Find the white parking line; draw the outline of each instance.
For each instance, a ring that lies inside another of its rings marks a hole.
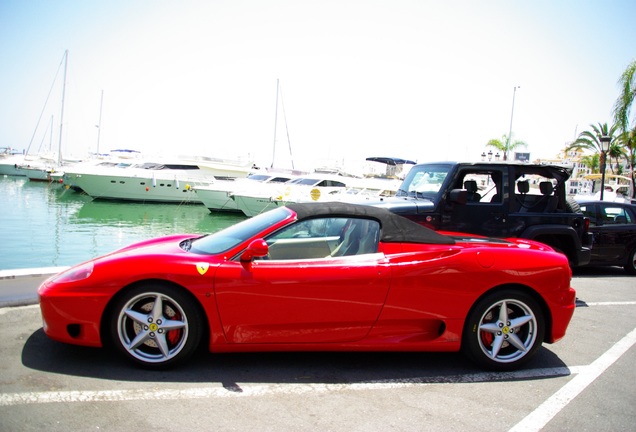
[[[618,306],[632,305],[636,305],[636,301],[623,301],[619,302],[594,302],[584,303],[588,306],[613,306],[620,305]]]
[[[524,432],[539,431],[557,414],[570,402],[636,343],[636,327],[589,366],[585,368],[575,377],[515,426],[509,432]]]
[[[557,367],[553,368],[532,369],[508,372],[489,372],[446,376],[424,377],[396,380],[381,380],[358,383],[324,384],[317,383],[297,384],[236,385],[227,388],[218,386],[178,389],[148,390],[133,389],[128,390],[80,391],[38,392],[6,394],[0,394],[0,406],[6,406],[51,403],[95,402],[165,400],[219,398],[273,395],[277,394],[296,395],[311,393],[351,390],[357,391],[382,390],[439,384],[449,384],[487,382],[534,379],[569,375],[578,373],[586,367]]]

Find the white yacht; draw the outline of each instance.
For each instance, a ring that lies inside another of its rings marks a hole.
[[[151,202],[203,204],[194,192],[194,188],[210,185],[218,178],[228,178],[245,177],[251,172],[252,164],[242,164],[235,161],[198,157],[193,159],[183,159],[179,158],[172,161],[151,162],[147,161],[129,164],[83,166],[78,165],[66,171],[64,177],[64,181],[68,186],[81,190],[96,199]]]
[[[27,154],[24,158],[22,164],[18,166],[24,173],[31,181],[51,181],[51,174],[59,170],[62,164],[58,160],[57,154],[53,153],[41,153],[43,154],[31,155]]]
[[[24,154],[15,150],[10,147],[4,147],[0,149],[0,175],[22,176],[26,175],[24,171],[19,167],[24,163]]]
[[[282,184],[264,183],[249,191],[242,191],[230,192],[229,196],[235,201],[237,207],[246,215],[251,217],[273,208],[295,202],[324,202],[333,201],[362,202],[382,197],[395,195],[405,174],[415,162],[410,160],[397,158],[377,157],[370,157],[365,160],[369,163],[376,164],[374,172],[366,172],[360,176],[349,174],[343,174],[343,170],[336,168],[319,168],[314,173],[301,176]]]
[[[194,188],[196,195],[211,212],[236,212],[241,213],[236,201],[232,198],[232,194],[250,193],[258,184],[281,184],[290,180],[295,176],[285,173],[254,173],[245,178],[241,178],[233,180],[218,180],[209,185],[201,185]]]
[[[353,177],[343,176],[333,174],[314,173],[301,176],[282,184],[270,183],[261,184],[249,191],[238,191],[229,194],[242,212],[249,217],[254,216],[278,206],[283,206],[290,202],[294,202],[307,196],[313,201],[328,201],[329,196],[352,186],[361,179]]]
[[[367,164],[364,169],[363,175],[363,181],[355,182],[352,186],[338,192],[329,196],[329,199],[335,201],[343,201],[353,203],[364,203],[365,201],[376,200],[380,198],[394,196],[401,185],[406,173],[417,163],[411,160],[391,157],[370,157],[366,159]],[[305,196],[298,199],[298,201],[310,202],[313,198]]]

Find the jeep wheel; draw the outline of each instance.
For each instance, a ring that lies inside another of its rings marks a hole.
[[[573,213],[582,213],[579,205],[577,201],[570,197],[569,196],[566,200],[566,208],[568,212]]]

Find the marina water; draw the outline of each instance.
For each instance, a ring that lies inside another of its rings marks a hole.
[[[31,182],[25,177],[0,176],[0,270],[64,266],[70,266],[121,248],[135,242],[159,236],[180,233],[204,234],[214,232],[245,219],[242,215],[210,213],[203,205],[183,204],[167,204],[97,201],[88,196],[63,187],[56,183]]]

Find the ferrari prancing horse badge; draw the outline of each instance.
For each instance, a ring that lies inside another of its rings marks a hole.
[[[197,271],[198,271],[200,275],[204,275],[207,271],[209,267],[209,263],[205,262],[201,262],[203,263],[197,263],[196,265]]]

